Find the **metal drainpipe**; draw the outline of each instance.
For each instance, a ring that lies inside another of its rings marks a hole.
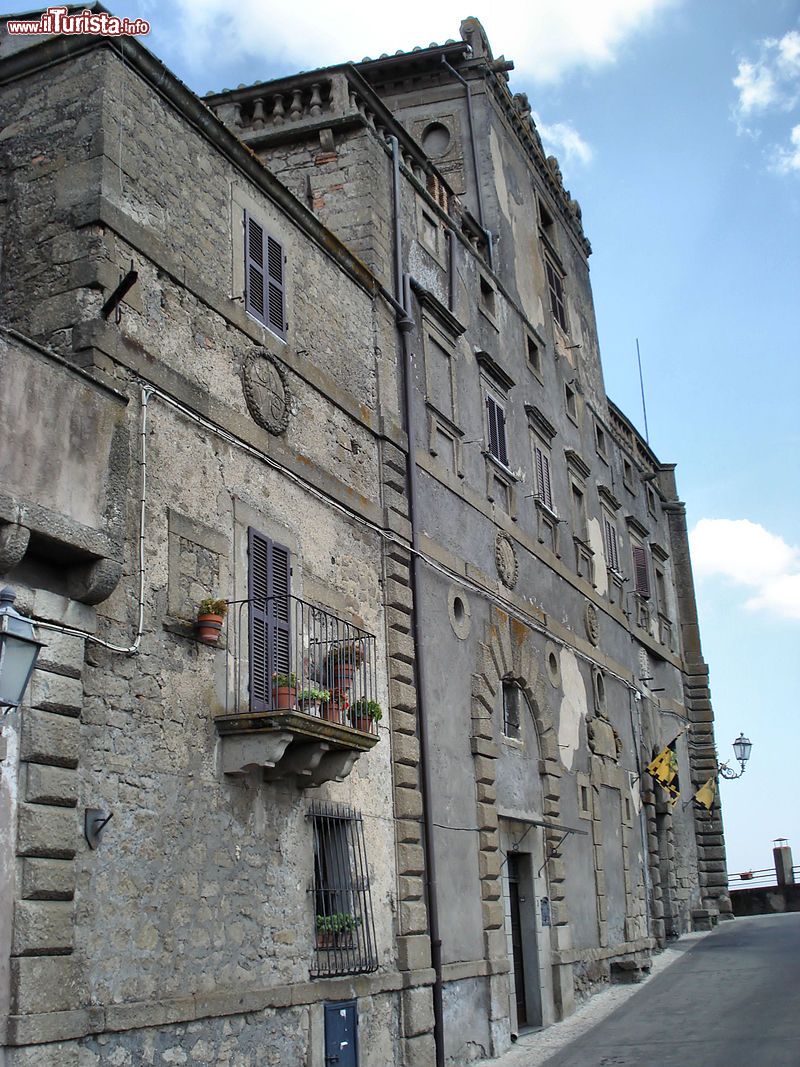
[[[478,213],[480,225],[487,240],[489,267],[494,272],[493,234],[486,228],[481,184],[481,180],[475,136],[474,121],[471,90],[469,84],[447,60],[445,56],[442,56],[442,64],[465,86],[469,131],[478,206]]]
[[[415,324],[409,313],[411,307],[410,276],[402,272],[400,180],[399,163],[399,144],[396,137],[391,136],[393,176],[393,221],[395,252],[395,282],[397,299],[405,314],[397,313],[397,325],[401,339],[404,397],[404,418],[408,444],[407,473],[412,550],[411,573],[411,586],[413,602],[413,625],[416,656],[416,689],[419,732],[425,860],[427,876],[427,901],[432,964],[434,971],[434,983],[432,989],[436,1067],[445,1067],[441,939],[440,935],[433,818],[431,803],[433,792],[429,755],[430,746],[425,704],[424,636],[422,632],[419,570],[420,566],[418,529],[416,519],[417,482],[416,447],[413,412],[413,391],[409,337]]]

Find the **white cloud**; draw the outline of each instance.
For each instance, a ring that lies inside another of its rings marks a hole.
[[[800,172],[800,124],[792,129],[789,139],[789,146],[775,146],[770,168],[780,174],[788,174],[792,172]]]
[[[242,0],[233,6],[225,0],[179,0],[184,52],[197,66],[263,57],[264,78],[270,77],[278,61],[287,69],[306,69],[388,52],[458,37],[465,9],[461,0],[442,0],[434,6],[425,0],[409,0],[399,9],[358,0],[334,8],[317,0],[282,8],[278,17],[266,18],[263,0]],[[600,68],[616,61],[624,46],[636,35],[651,28],[659,13],[683,0],[541,0],[525,3],[514,0],[499,0],[480,16],[496,55],[505,52],[521,74],[541,83],[555,81],[574,68]]]
[[[593,157],[593,150],[580,134],[569,122],[545,123],[535,111],[532,116],[542,140],[546,154],[558,156],[566,171],[574,164],[588,165]]]
[[[800,548],[792,546],[760,525],[747,520],[701,519],[689,534],[694,573],[699,578],[722,577],[735,584],[750,588],[754,592],[744,603],[749,610],[762,610],[783,618],[800,619]]]
[[[769,38],[758,42],[756,59],[746,58],[739,60],[737,73],[733,80],[738,96],[733,115],[738,131],[756,137],[761,135],[761,127],[752,125],[753,120],[763,120],[772,114],[780,115],[793,111],[800,100],[800,32],[792,29],[779,38]],[[768,168],[776,174],[785,175],[800,172],[800,126],[796,125],[790,132],[788,145],[772,143],[765,151]]]

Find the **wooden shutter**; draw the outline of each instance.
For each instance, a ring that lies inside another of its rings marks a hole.
[[[268,316],[267,326],[280,336],[284,338],[285,332],[284,252],[282,245],[271,236],[267,236],[268,305],[267,310]]]
[[[651,591],[646,549],[642,546],[638,545],[632,545],[632,551],[634,570],[634,591],[642,596],[647,597],[651,596]]]
[[[491,395],[487,393],[486,400],[488,416],[489,452],[505,466],[507,466],[506,423],[505,413],[502,407]]]
[[[535,451],[536,472],[538,493],[539,499],[546,507],[552,511],[552,491],[550,473],[550,461],[548,455],[536,444]]]
[[[264,230],[246,211],[244,215],[245,245],[245,308],[247,312],[267,326],[265,298],[267,287],[265,272],[264,241]]]
[[[607,564],[613,570],[619,572],[618,538],[616,528],[609,518],[604,516],[604,525],[606,545]]]
[[[245,310],[281,337],[285,337],[285,289],[284,285],[285,261],[283,246],[265,232],[263,227],[246,211],[244,217],[245,241]]]
[[[271,696],[272,678],[275,673],[289,674],[291,670],[290,583],[291,575],[289,550],[251,528],[248,532],[248,553],[249,557],[248,580],[249,623],[250,691],[251,712],[269,710],[274,706]]]

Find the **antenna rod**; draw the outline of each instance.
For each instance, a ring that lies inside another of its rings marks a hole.
[[[638,338],[636,338],[636,344],[638,365],[640,381],[641,394],[643,411],[646,442],[649,447],[649,436],[646,407],[644,386],[643,381],[642,366]]]

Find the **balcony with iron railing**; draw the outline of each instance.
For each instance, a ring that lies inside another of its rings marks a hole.
[[[229,602],[226,649],[227,680],[225,712],[214,720],[222,741],[222,763],[225,774],[241,775],[259,767],[266,779],[293,777],[299,786],[315,786],[331,780],[344,780],[361,754],[371,749],[378,740],[378,725],[382,712],[378,703],[376,637],[360,627],[295,596],[271,596]]]

